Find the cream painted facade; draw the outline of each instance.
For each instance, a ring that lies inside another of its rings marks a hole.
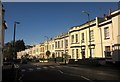
[[[75,26],[73,27],[69,30],[70,46],[70,52],[72,59],[80,59],[89,58],[90,56],[90,49],[91,47],[91,52],[92,58],[112,58],[114,62],[115,61],[120,61],[120,59],[119,50],[115,50],[113,49],[117,46],[120,50],[120,10],[119,10],[112,12],[111,15],[108,16],[104,18],[95,17],[97,18],[93,20],[88,23],[83,24],[79,26]],[[90,46],[90,41],[91,41],[91,45]],[[90,28],[90,32],[89,34],[89,30]],[[91,37],[91,40],[90,39],[89,37]]]
[[[111,59],[113,62],[120,61],[120,26],[120,10],[117,10],[112,12],[107,16],[102,18],[98,17],[97,16],[94,20],[90,20],[90,21],[78,26],[75,26],[69,29],[70,30],[66,33],[63,33],[57,36],[52,39],[50,39],[41,44],[37,45],[36,46],[32,48],[32,55],[38,55],[39,57],[43,57],[43,54],[45,59],[46,57],[46,52],[48,49],[51,53],[49,57],[52,58],[53,56],[56,57],[63,57],[63,56],[65,53],[70,56],[69,57],[70,59],[74,59],[77,61],[78,59],[82,59],[89,58],[91,55],[91,58],[102,58]],[[91,49],[91,53],[90,55],[90,51]]]
[[[21,59],[21,58],[26,56],[28,53],[29,57],[30,58],[37,57],[37,58],[41,57],[39,56],[40,52],[40,44],[38,45],[36,45],[31,48],[23,50],[24,51],[17,52],[17,59]]]
[[[55,43],[54,39],[50,39],[49,41],[48,39],[48,51],[50,51],[50,55],[49,58],[52,58],[55,53]],[[47,50],[46,49],[46,51],[47,51]],[[46,52],[45,51],[45,53],[46,53]]]
[[[76,26],[72,27],[69,31],[69,33],[70,37],[69,35],[70,41],[70,51],[72,60],[73,59],[77,59],[75,60],[80,59],[89,58],[90,54],[90,50],[89,47],[90,43],[89,42],[89,27],[90,25],[90,30],[94,31],[93,32],[93,35],[95,31],[96,25],[95,24],[95,20],[92,20],[89,24],[87,23],[83,24],[79,26]],[[92,51],[91,49],[92,53],[92,57],[96,57],[95,54],[94,46],[95,48],[94,43],[95,45],[95,37],[94,34],[92,39],[91,41],[91,45]]]
[[[55,55],[56,57],[60,57],[64,58],[65,53],[67,55],[69,55],[69,34],[67,33],[62,33],[61,35],[57,36],[56,36],[54,40],[55,40]]]
[[[46,53],[47,51],[51,51],[51,43],[50,45],[51,41],[49,40],[48,40],[44,42],[44,54],[43,58],[47,59]]]
[[[40,56],[40,44],[36,45],[32,48],[32,55],[36,57],[37,58],[41,57]]]
[[[42,42],[40,45],[40,53],[39,57],[42,58],[45,56],[44,49],[45,51],[44,46],[44,44]]]

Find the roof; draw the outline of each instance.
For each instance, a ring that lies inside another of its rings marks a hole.
[[[75,27],[79,27],[84,25],[88,23],[88,20],[87,22],[83,23],[83,24],[71,27],[70,29],[73,29]],[[97,19],[93,19],[89,21],[90,22],[92,22],[96,20]]]

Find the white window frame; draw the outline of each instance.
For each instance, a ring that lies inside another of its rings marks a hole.
[[[94,30],[90,30],[90,41],[94,41]]]
[[[71,35],[71,43],[74,43],[74,35]]]
[[[72,59],[74,59],[74,49],[72,49]]]
[[[78,43],[78,34],[74,35],[76,36],[76,43]]]
[[[81,33],[81,43],[82,43],[86,42],[83,40],[85,40],[84,33]]]
[[[79,59],[79,49],[76,49],[76,59]]]
[[[110,39],[109,28],[110,27],[105,27],[104,30],[104,38],[106,39]]]

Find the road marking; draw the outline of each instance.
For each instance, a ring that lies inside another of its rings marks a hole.
[[[47,69],[49,67],[44,67],[42,68]]]
[[[51,66],[49,67],[54,69],[56,67]]]
[[[19,65],[15,64],[14,65],[15,68],[19,68]]]
[[[60,70],[57,70],[62,74],[64,73]]]
[[[33,69],[31,68],[27,69],[30,71],[33,71]]]
[[[64,73],[65,74],[69,75],[74,76],[80,77],[91,82],[94,82],[88,78],[87,78],[83,76],[72,74]],[[63,73],[61,70],[57,70],[62,73]]]
[[[87,78],[83,76],[80,77],[82,78],[89,81],[94,82],[88,78]]]
[[[22,79],[24,75],[22,73],[21,77],[20,76],[18,80],[21,82],[23,81],[20,79]]]
[[[41,70],[41,68],[39,67],[35,68],[38,70]]]
[[[20,71],[24,72],[27,70],[23,69]]]
[[[59,66],[55,66],[59,68],[61,67]]]
[[[37,64],[35,65],[33,66],[40,66]]]

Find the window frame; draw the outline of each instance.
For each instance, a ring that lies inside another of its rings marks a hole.
[[[109,33],[109,27],[105,27],[104,30],[104,39],[107,40],[105,39],[110,39],[110,33],[109,35],[110,31]]]
[[[72,59],[74,59],[74,49],[72,49]]]
[[[90,30],[90,41],[93,42],[94,40],[94,30]]]
[[[86,42],[83,40],[85,40],[84,36],[84,32],[82,33],[81,34],[81,43],[82,43]]]
[[[76,36],[76,43],[78,43],[78,34],[74,35]]]
[[[74,35],[71,35],[71,43],[74,43]]]

